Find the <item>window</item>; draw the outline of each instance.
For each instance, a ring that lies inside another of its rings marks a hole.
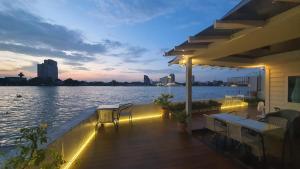
[[[296,103],[300,103],[300,76],[289,76],[288,79],[288,102]]]

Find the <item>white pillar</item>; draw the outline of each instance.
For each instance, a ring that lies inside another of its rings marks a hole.
[[[265,82],[264,92],[265,106],[265,112],[268,113],[271,111],[270,108],[270,70],[269,66],[265,66],[265,80],[264,78]]]
[[[192,59],[190,58],[188,58],[186,64],[186,110],[187,116],[188,114],[190,118],[189,119],[188,124],[192,121],[190,121],[192,109]]]

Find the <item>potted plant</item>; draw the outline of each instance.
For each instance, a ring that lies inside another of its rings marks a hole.
[[[173,114],[174,119],[177,121],[177,126],[180,132],[186,132],[187,130],[186,131],[187,127],[187,120],[188,116],[185,111],[174,111],[172,112]]]
[[[169,118],[169,112],[171,111],[169,111],[171,103],[170,99],[171,99],[175,96],[168,94],[161,94],[158,98],[154,100],[154,104],[156,104],[160,106],[161,106],[161,107],[163,111],[163,117],[165,118]]]

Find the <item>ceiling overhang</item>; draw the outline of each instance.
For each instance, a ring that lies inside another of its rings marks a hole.
[[[243,1],[221,19],[215,22],[215,24],[205,29],[199,33],[193,36],[190,36],[187,41],[177,46],[173,49],[165,53],[166,56],[177,56],[168,64],[184,64],[187,57],[192,58],[192,63],[196,65],[226,66],[231,67],[243,67],[258,64],[258,61],[261,62],[263,57],[299,50],[300,46],[300,2],[293,0],[277,0],[275,3],[274,0],[246,0],[248,1]]]

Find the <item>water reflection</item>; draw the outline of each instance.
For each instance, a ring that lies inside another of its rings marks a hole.
[[[50,128],[59,130],[60,125],[61,126],[71,119],[77,117],[84,112],[88,108],[94,107],[100,104],[110,104],[131,102],[136,104],[141,103],[147,103],[151,102],[162,93],[167,93],[175,95],[174,101],[184,101],[185,97],[185,87],[0,87],[0,146],[6,146],[15,144],[13,141],[18,135],[20,128],[32,126],[40,124],[42,122],[47,122]],[[222,98],[226,95],[247,94],[248,88],[213,87],[193,87],[193,99],[205,99]],[[22,97],[20,98],[16,97],[18,93]]]

